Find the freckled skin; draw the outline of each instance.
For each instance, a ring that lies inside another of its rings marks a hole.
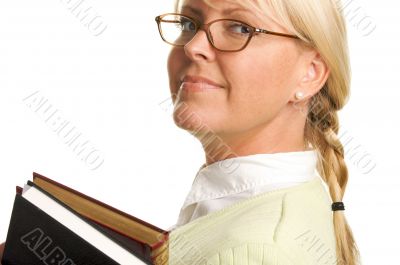
[[[293,106],[294,94],[300,90],[307,94],[311,94],[313,87],[301,82],[315,53],[301,49],[294,39],[271,35],[261,34],[251,40],[249,44],[244,50],[237,52],[221,52],[214,49],[208,41],[204,31],[199,31],[193,39],[183,47],[172,47],[168,59],[168,70],[170,91],[174,102],[174,120],[177,126],[194,134],[202,144],[205,151],[207,163],[213,162],[234,156],[262,153],[269,153],[304,150],[304,128],[306,115]],[[203,76],[220,84],[225,88],[203,93],[179,92],[180,78],[186,74]],[[221,18],[220,9],[212,9],[201,1],[188,0],[184,3],[203,11],[205,15],[203,23],[216,19]],[[218,138],[218,146],[222,142],[231,149],[230,153],[215,155],[216,144],[209,144],[210,135]],[[274,31],[288,33],[284,28],[275,23],[265,23],[261,21],[261,27]],[[307,101],[301,103],[302,107],[306,106]],[[320,77],[325,73],[321,70]],[[323,77],[319,83],[324,83]]]

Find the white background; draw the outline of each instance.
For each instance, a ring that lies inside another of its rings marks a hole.
[[[156,15],[173,11],[173,1],[84,1],[85,6],[100,15],[105,30],[98,36],[74,15],[66,1],[43,0],[33,1],[13,0],[0,3],[0,194],[0,242],[5,240],[15,194],[15,185],[22,186],[35,171],[165,229],[173,225],[196,172],[204,160],[200,144],[190,135],[173,124],[170,106],[162,103],[169,98],[166,62],[169,46],[160,40],[154,19]],[[340,113],[341,133],[349,140],[345,148],[350,177],[344,200],[347,219],[354,232],[365,264],[397,264],[400,257],[398,246],[400,216],[398,212],[399,204],[400,175],[397,171],[399,143],[399,106],[400,34],[398,19],[399,4],[395,1],[347,1],[349,43],[352,63],[352,88],[350,101]],[[70,122],[98,152],[105,162],[95,171],[65,144],[60,136],[53,132],[45,118],[23,100],[34,92],[40,94],[64,120]],[[362,28],[369,24],[377,28],[369,34]],[[369,161],[371,170],[367,170],[364,164]]]

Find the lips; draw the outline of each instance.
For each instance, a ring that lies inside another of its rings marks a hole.
[[[194,83],[206,85],[208,87],[212,87],[223,88],[223,86],[219,84],[218,83],[204,77],[198,76],[187,75],[181,80],[183,84],[184,83]]]

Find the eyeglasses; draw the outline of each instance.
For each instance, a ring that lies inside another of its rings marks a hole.
[[[242,21],[233,19],[220,19],[214,20],[206,24],[202,24],[198,21],[188,16],[177,13],[166,13],[155,18],[161,38],[167,43],[179,47],[185,46],[191,40],[201,28],[206,32],[207,39],[216,50],[227,52],[235,52],[243,50],[249,43],[253,36],[260,33],[270,34],[285,37],[299,39],[298,36],[282,33],[275,32],[254,27]]]

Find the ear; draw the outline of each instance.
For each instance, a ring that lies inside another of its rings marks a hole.
[[[304,70],[301,76],[298,84],[293,93],[291,102],[305,101],[320,91],[326,82],[330,74],[330,70],[318,52],[312,51],[305,61]],[[302,92],[304,96],[300,99],[295,96],[296,92]]]

